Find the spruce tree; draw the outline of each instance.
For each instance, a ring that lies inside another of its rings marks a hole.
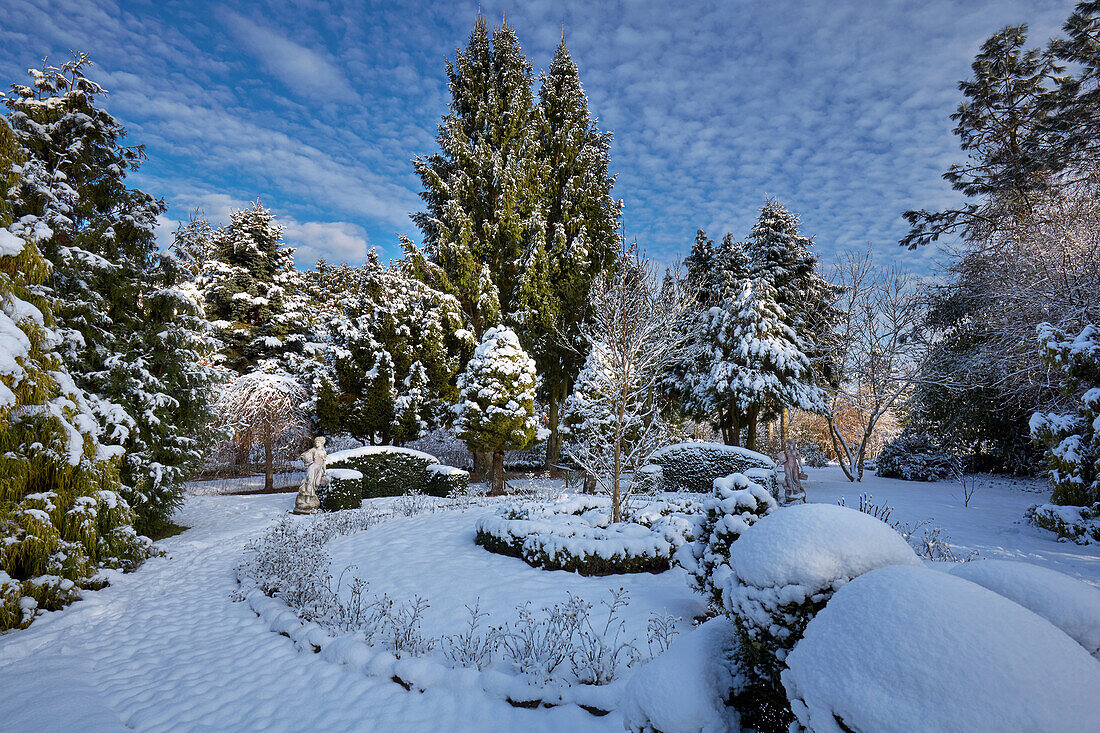
[[[600,131],[597,121],[591,116],[576,64],[568,52],[564,32],[554,58],[540,82],[538,107],[541,126],[541,155],[549,169],[546,190],[546,231],[543,245],[536,247],[525,268],[519,332],[539,366],[549,414],[550,436],[547,453],[548,468],[556,464],[561,450],[558,434],[558,411],[582,365],[583,349],[578,349],[580,325],[584,319],[591,285],[614,260],[621,247],[619,232],[622,203],[611,196],[615,177],[609,173],[611,133]]]
[[[479,14],[466,49],[456,51],[455,60],[446,62],[451,99],[449,110],[438,129],[439,152],[413,161],[424,188],[420,194],[427,209],[412,216],[422,233],[426,253],[446,282],[435,286],[456,295],[477,334],[496,324],[485,322],[478,309],[479,280],[483,267],[489,266],[506,321],[514,310],[527,254],[534,251],[545,235],[545,202],[546,165],[540,160],[537,115],[532,96],[532,72],[512,28],[503,23],[490,37],[484,18]]]
[[[137,169],[144,158],[143,146],[125,146],[125,129],[98,104],[105,90],[85,75],[90,64],[85,55],[76,53],[72,61],[32,72],[32,86],[16,85],[7,101],[11,126],[27,157],[47,173],[37,187],[24,186],[13,200],[13,217],[36,217],[50,227],[51,236],[39,242],[42,253],[51,264],[50,293],[59,300],[55,314],[62,339],[61,354],[78,386],[87,392],[90,403],[104,429],[104,439],[127,450],[121,466],[123,493],[138,512],[140,529],[151,530],[168,519],[182,496],[182,482],[198,460],[210,413],[210,370],[202,366],[206,325],[194,309],[193,299],[180,291],[176,265],[158,253],[154,229],[164,204],[144,192],[127,187],[126,172]]]
[[[201,280],[208,318],[216,325],[224,365],[240,374],[257,369],[271,371],[285,370],[288,337],[296,332],[294,298],[298,297],[300,285],[293,263],[293,249],[285,246],[282,237],[283,227],[275,222],[275,216],[257,200],[248,209],[232,211],[229,222],[215,233],[212,252]]]
[[[146,557],[152,548],[133,531],[134,514],[120,494],[119,464],[122,448],[101,443],[102,431],[88,394],[76,384],[59,352],[63,339],[53,312],[58,303],[43,287],[51,270],[38,245],[51,246],[54,234],[42,219],[27,212],[15,219],[16,210],[27,210],[21,197],[31,193],[50,200],[56,195],[57,172],[26,153],[5,120],[0,117],[0,632],[29,624],[39,612],[56,609],[80,597],[80,588],[90,586],[99,566],[130,568]]]

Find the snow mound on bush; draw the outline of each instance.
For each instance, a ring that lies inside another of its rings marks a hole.
[[[813,589],[829,587],[835,579],[849,579],[885,565],[919,565],[920,561],[906,541],[895,530],[880,520],[851,508],[825,504],[806,504],[784,508],[761,519],[747,529],[731,547],[731,565],[742,583],[762,588],[798,585]]]
[[[402,447],[385,445],[386,446],[367,446],[340,451],[329,454],[327,458],[327,463],[336,463],[368,455],[373,455],[383,453],[403,453],[420,458],[432,464],[440,462],[436,457],[424,452]]]
[[[620,703],[626,729],[633,731],[659,730],[663,733],[722,733],[741,728],[736,709],[724,705],[724,698],[733,685],[730,656],[734,644],[732,624],[724,616],[709,620],[674,641],[667,651],[644,665],[628,681]]]
[[[648,457],[649,462],[656,462],[660,459],[676,453],[685,449],[692,450],[706,449],[705,450],[738,455],[765,465],[770,464],[774,465],[774,461],[764,454],[743,447],[726,445],[720,443],[688,441],[665,446],[654,451]]]
[[[948,574],[924,568],[895,566],[868,572],[840,589],[808,625],[803,637],[790,654],[781,678],[799,722],[816,733],[839,733],[843,730],[876,731],[1100,731],[1100,664],[1059,629],[1027,609],[983,587]]]
[[[950,573],[982,586],[1015,602],[1046,619],[1078,642],[1093,656],[1100,656],[1100,590],[1081,581],[1054,570],[1022,562],[1003,560],[985,560],[957,565]]]

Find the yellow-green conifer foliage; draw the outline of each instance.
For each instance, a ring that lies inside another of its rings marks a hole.
[[[7,124],[0,118],[0,631],[29,624],[39,611],[56,609],[78,598],[81,587],[90,587],[99,567],[129,568],[149,555],[149,542],[132,530],[133,511],[118,494],[121,449],[102,446],[97,438],[98,426],[82,390],[77,388],[55,350],[59,339],[53,330],[52,304],[39,288],[47,279],[50,268],[34,243],[50,233],[40,221],[29,218],[12,221],[7,196],[22,183],[38,181],[44,171],[25,161]]]

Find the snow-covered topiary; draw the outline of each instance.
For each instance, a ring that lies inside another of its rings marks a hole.
[[[714,489],[714,480],[736,473],[744,474],[756,468],[763,472],[752,478],[774,493],[774,476],[775,462],[763,454],[743,448],[716,443],[686,442],[666,446],[651,453],[648,458],[647,465],[657,464],[662,469],[663,489],[667,491],[683,491],[709,493]],[[770,471],[773,475],[769,482],[764,476]]]
[[[739,642],[739,659],[750,682],[752,697],[780,719],[787,704],[780,685],[780,675],[789,651],[798,643],[808,622],[821,610],[837,590],[861,574],[889,565],[921,565],[920,561],[902,536],[884,522],[854,509],[826,504],[807,504],[784,508],[763,518],[744,531],[730,549],[731,572],[722,593],[722,605],[734,622]]]
[[[326,468],[325,476],[329,479],[328,485],[318,487],[317,491],[321,510],[328,512],[360,508],[363,497],[362,488],[363,474],[357,470],[345,468]]]
[[[1100,589],[1055,570],[1023,562],[1004,560],[985,560],[960,564],[950,569],[952,574],[983,586],[1025,607],[1049,621],[1081,644],[1091,654],[1100,660]]]
[[[932,482],[947,478],[957,473],[957,464],[954,458],[937,446],[930,436],[921,434],[899,436],[885,445],[876,460],[876,472],[878,476],[913,481],[923,481]]]
[[[1100,728],[1100,709],[1095,692],[1100,688],[1100,664],[1062,631],[1027,609],[979,585],[945,573],[918,567],[885,567],[866,574],[840,589],[806,628],[802,639],[790,654],[781,679],[799,723],[813,733],[840,733],[844,731],[1094,731]]]
[[[511,329],[502,326],[488,329],[458,382],[459,400],[454,409],[456,416],[455,431],[473,451],[493,452],[493,493],[503,493],[503,451],[524,449],[535,440],[538,426],[534,411],[536,379],[535,363],[522,348],[516,335]]]
[[[457,496],[464,495],[469,490],[469,472],[463,469],[441,464],[433,464],[426,467],[427,477],[425,492],[430,495],[440,497]]]
[[[761,486],[740,473],[713,480],[713,494],[703,504],[703,513],[696,518],[695,541],[682,547],[677,553],[677,560],[691,576],[693,587],[705,596],[714,608],[721,608],[723,590],[732,572],[730,565],[730,552],[733,542],[750,526],[762,517],[775,511],[779,506],[770,493]]]
[[[399,496],[411,491],[428,493],[430,477],[429,468],[440,464],[434,456],[415,450],[392,446],[366,446],[360,448],[350,449],[329,454],[326,463],[327,469],[351,469],[359,474],[359,499],[387,496]]]
[[[1047,323],[1042,323],[1037,329],[1043,357],[1047,364],[1063,373],[1063,392],[1073,405],[1073,410],[1061,413],[1037,412],[1032,415],[1030,425],[1032,437],[1046,446],[1049,475],[1054,488],[1052,498],[1053,504],[1085,506],[1100,502],[1100,410],[1100,328],[1090,324],[1073,338]]]

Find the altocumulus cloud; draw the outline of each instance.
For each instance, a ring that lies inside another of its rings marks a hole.
[[[760,2],[530,0],[520,3],[490,0],[435,3],[401,0],[370,6],[355,2],[121,3],[109,0],[6,0],[0,4],[0,77],[16,82],[45,55],[60,60],[70,48],[89,51],[98,65],[94,73],[111,91],[106,104],[131,130],[131,142],[147,144],[149,160],[134,180],[170,204],[161,232],[198,205],[214,220],[258,197],[278,214],[301,260],[360,260],[369,242],[394,257],[398,232],[417,236],[407,214],[420,208],[410,158],[435,151],[434,132],[448,101],[443,61],[467,40],[478,5],[494,25],[506,12],[537,72],[549,65],[563,26],[601,128],[615,131],[612,162],[628,234],[666,264],[686,255],[696,229],[746,236],[766,195],[776,196],[798,214],[826,262],[843,249],[872,247],[878,257],[927,273],[937,248],[907,254],[895,245],[906,226],[900,215],[906,208],[943,206],[957,200],[939,175],[959,155],[948,117],[960,100],[956,88],[983,39],[1008,23],[1030,22],[1036,45],[1055,33],[1073,5],[1067,0],[951,0],[807,3],[796,0]]]

